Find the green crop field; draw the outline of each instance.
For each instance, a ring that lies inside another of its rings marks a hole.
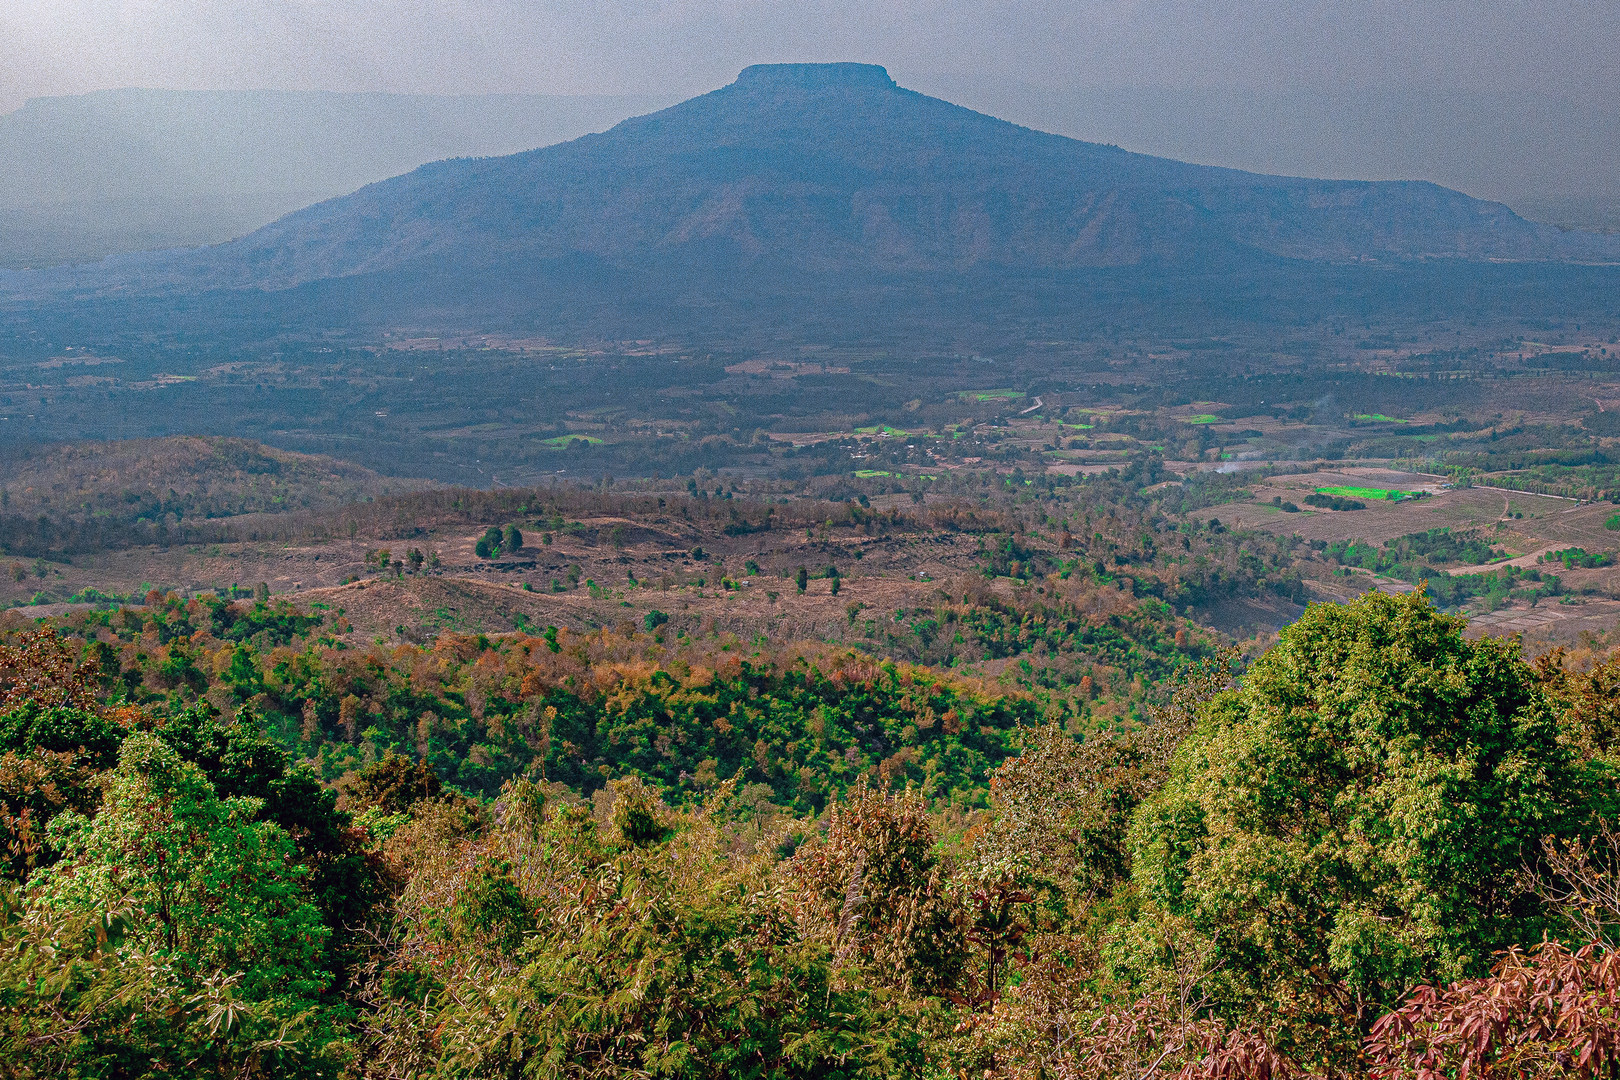
[[[561,448],[569,445],[576,440],[581,440],[590,445],[601,445],[603,441],[600,437],[578,434],[571,434],[548,438],[542,441],[542,445]]]
[[[1362,499],[1399,501],[1413,497],[1411,493],[1395,489],[1385,489],[1355,486],[1329,486],[1315,489],[1317,493]]]
[[[1408,420],[1391,417],[1383,414],[1375,413],[1370,414],[1353,414],[1351,418],[1359,421],[1380,422],[1386,423],[1405,424],[1409,422]]]
[[[1186,422],[1192,424],[1208,424],[1220,422],[1221,418],[1212,414],[1201,414],[1187,419]]]

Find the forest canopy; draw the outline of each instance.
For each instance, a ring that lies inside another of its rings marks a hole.
[[[749,656],[655,652],[650,634],[455,639],[402,655],[387,712],[347,674],[242,650],[174,664],[168,695],[127,678],[109,634],[12,633],[0,646],[0,801],[5,887],[0,943],[0,1076],[701,1077],[1269,1077],[1612,1076],[1618,1064],[1616,733],[1617,660],[1576,668],[1556,654],[1528,664],[1512,640],[1472,637],[1420,595],[1369,594],[1347,605],[1314,604],[1247,668],[1230,652],[1184,663],[1139,722],[1086,732],[1025,694],[842,649]],[[319,744],[265,722],[281,686],[343,675],[349,689],[306,696]],[[499,741],[516,765],[486,781],[459,762],[487,760]],[[455,698],[476,741],[460,741],[435,708]],[[390,716],[413,741],[363,735]]]

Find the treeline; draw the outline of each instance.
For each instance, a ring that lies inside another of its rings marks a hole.
[[[175,520],[171,514],[153,518],[130,514],[121,516],[99,515],[48,514],[26,515],[0,513],[0,554],[36,558],[61,558],[147,545],[168,546],[177,544],[229,542],[237,538],[227,519]]]
[[[1351,605],[1316,605],[1245,673],[1220,656],[1186,672],[1146,725],[1088,740],[936,674],[847,657],[831,670],[811,658],[774,676],[701,676],[663,702],[730,700],[691,723],[640,726],[647,698],[624,676],[597,689],[621,719],[611,731],[657,760],[760,712],[766,758],[804,742],[862,763],[819,805],[739,774],[689,787],[603,761],[587,782],[542,757],[486,798],[455,791],[428,756],[385,754],[325,784],[265,733],[248,706],[229,719],[205,702],[131,701],[80,646],[37,632],[0,646],[0,795],[9,893],[0,930],[0,1076],[188,1076],[1173,1077],[1611,1076],[1620,1064],[1620,982],[1614,950],[1620,735],[1612,704],[1620,661],[1573,671],[1555,655],[1529,667],[1507,640],[1471,640],[1421,598],[1369,594]],[[1004,738],[1017,754],[960,761],[982,797],[964,800],[862,751],[899,721],[942,735],[953,710],[957,749],[940,742],[934,760],[973,753],[972,739]],[[578,683],[562,634],[529,673]]]
[[[232,604],[210,595],[187,600],[171,593],[146,607],[84,613],[66,620],[96,682],[113,699],[145,707],[187,708],[201,704],[246,719],[304,761],[326,782],[392,753],[420,760],[468,794],[493,798],[512,778],[540,774],[589,796],[611,776],[633,775],[671,799],[697,798],[729,779],[779,806],[815,813],[865,776],[918,785],[940,804],[983,805],[983,773],[1014,752],[1014,733],[1042,713],[1034,699],[990,691],[975,682],[826,645],[746,646],[727,634],[692,640],[684,629],[604,630],[583,634],[548,626],[542,633],[501,638],[444,633],[429,646],[347,648],[330,634],[347,628],[341,614],[305,613],[285,603]]]
[[[873,512],[812,500],[785,500],[770,504],[681,496],[663,497],[561,485],[547,488],[437,489],[383,497],[328,510],[293,510],[219,518],[189,518],[172,513],[150,516],[136,506],[125,513],[45,513],[26,515],[0,513],[0,552],[29,557],[69,556],[136,546],[257,541],[314,541],[350,537],[369,539],[420,536],[431,526],[474,526],[526,517],[555,518],[558,529],[569,519],[585,516],[670,515],[720,531],[733,524],[744,529],[817,526],[832,516],[845,524],[853,515],[886,529],[911,529],[918,522],[899,512]]]
[[[1544,465],[1504,475],[1484,475],[1473,478],[1491,486],[1538,494],[1555,495],[1591,501],[1614,501],[1620,498],[1620,466],[1601,464],[1585,465]]]
[[[904,507],[872,508],[858,481],[843,478],[816,485],[810,498],[783,493],[750,492],[721,480],[689,481],[686,493],[674,493],[658,481],[622,481],[612,487],[563,484],[539,488],[441,489],[391,496],[332,510],[256,521],[254,539],[272,538],[269,530],[280,530],[274,538],[326,538],[355,534],[366,537],[410,535],[412,529],[429,525],[485,525],[527,518],[533,526],[560,529],[579,518],[607,518],[684,523],[717,533],[742,534],[775,530],[849,529],[869,535],[939,529],[972,533],[1021,530],[1044,518],[1040,498],[1053,506],[1090,490],[1085,482],[1061,478],[1044,479],[1037,491],[1017,499],[997,490],[979,498],[956,497]],[[1132,489],[1116,482],[1105,489],[1094,484],[1098,495],[1124,499]],[[583,535],[595,541],[603,540],[588,529]]]
[[[163,545],[249,541],[315,541],[351,537],[370,539],[421,536],[430,526],[477,526],[526,518],[560,529],[579,517],[626,517],[674,519],[717,532],[741,533],[831,525],[853,527],[871,534],[939,527],[977,531],[1003,527],[1007,519],[1002,510],[974,505],[934,507],[903,512],[897,509],[873,510],[850,497],[847,502],[812,499],[747,500],[734,498],[599,490],[570,484],[544,488],[438,489],[387,496],[326,510],[244,515],[236,518],[177,519],[173,514],[152,518],[140,513],[0,515],[0,546],[6,554],[34,557],[72,555],[150,544]]]

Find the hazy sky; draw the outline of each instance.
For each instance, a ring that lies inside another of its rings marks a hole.
[[[1620,6],[1617,0],[1083,0],[713,0],[5,0],[0,5],[0,110],[15,108],[27,97],[117,87],[657,93],[679,96],[719,86],[750,62],[841,59],[884,63],[902,81],[932,74],[1009,79],[1050,89],[1099,86],[1250,87],[1273,91],[1300,87],[1369,86],[1527,91],[1603,101],[1620,90]]]

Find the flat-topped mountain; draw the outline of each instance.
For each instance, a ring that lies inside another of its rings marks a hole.
[[[1361,182],[1286,178],[1183,163],[1034,131],[901,88],[878,66],[854,64],[750,66],[729,86],[574,141],[505,157],[445,160],[294,213],[230,244],[123,268],[124,280],[274,288],[354,275],[488,273],[581,258],[612,268],[782,269],[826,273],[924,273],[1011,268],[1021,272],[1272,257],[1319,261],[1446,259],[1529,260],[1612,256],[1620,241],[1530,224],[1505,207],[1425,182]]]

